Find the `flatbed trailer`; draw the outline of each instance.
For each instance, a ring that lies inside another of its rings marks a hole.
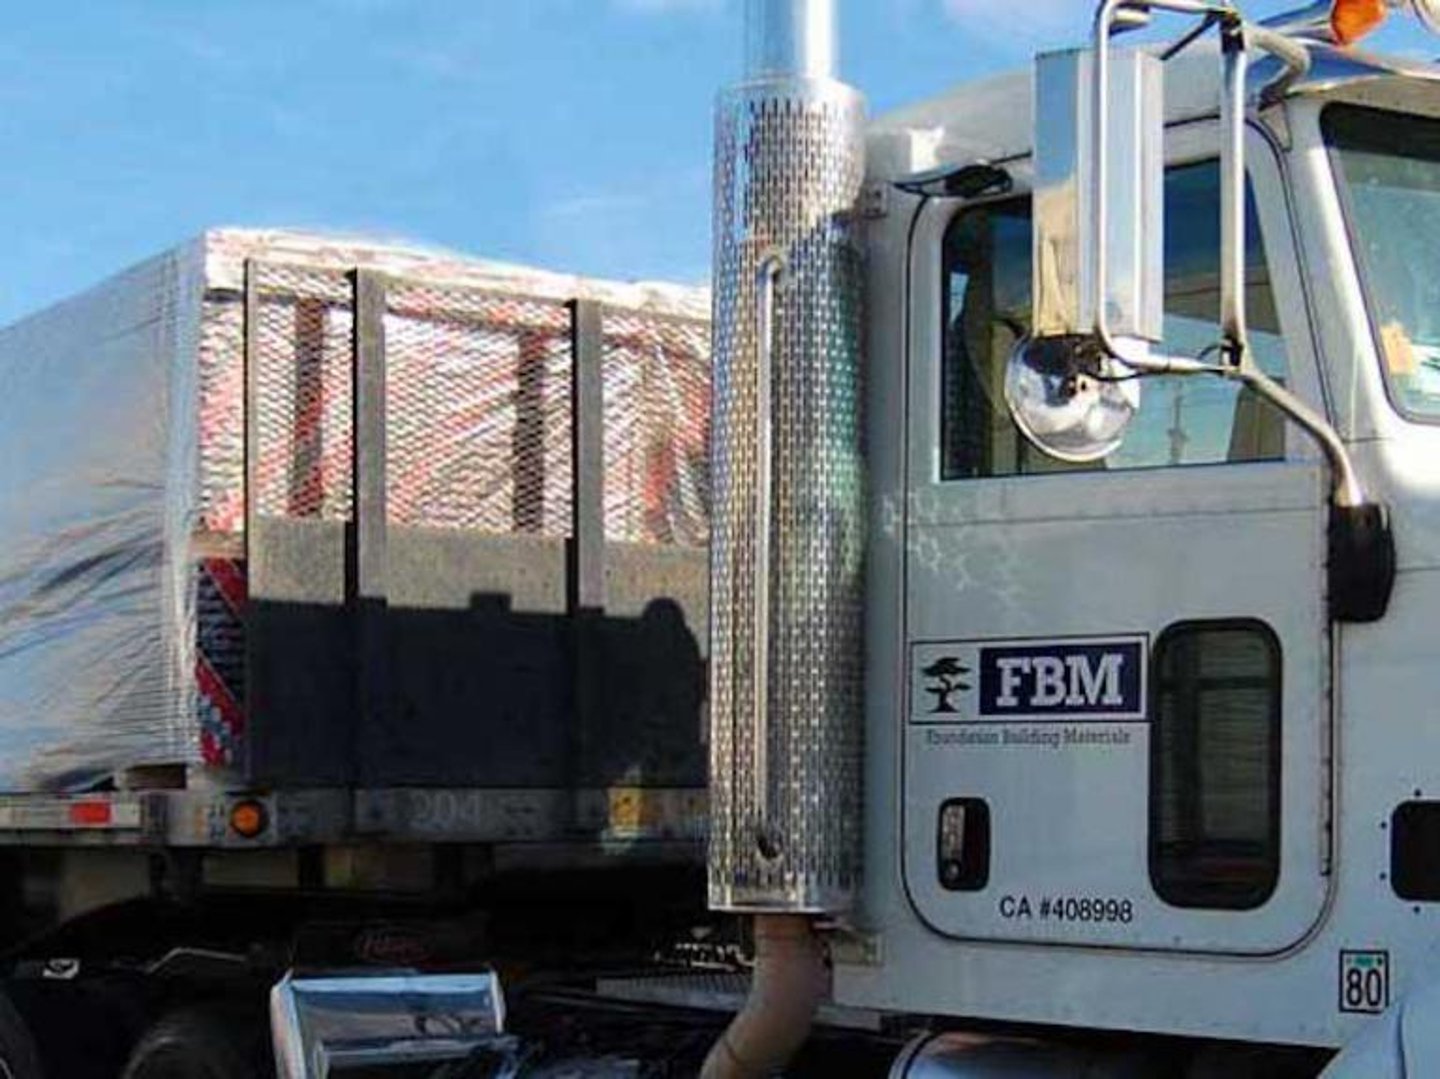
[[[141,1034],[177,1007],[232,1009],[236,992],[253,1003],[234,1037],[254,1041],[267,989],[303,960],[291,952],[317,916],[326,924],[323,969],[381,963],[483,967],[508,953],[474,928],[477,910],[504,927],[510,956],[557,970],[569,947],[630,970],[704,913],[698,900],[706,809],[703,723],[707,597],[708,308],[704,292],[665,286],[617,286],[382,245],[230,230],[215,232],[0,337],[0,360],[23,385],[36,339],[50,342],[43,362],[103,384],[140,378],[171,386],[168,423],[202,442],[181,465],[156,465],[154,504],[115,549],[146,540],[165,552],[137,571],[112,550],[78,552],[70,568],[60,531],[34,592],[91,573],[67,609],[81,627],[132,616],[109,596],[184,591],[168,700],[143,713],[119,692],[115,714],[59,716],[40,751],[25,748],[23,718],[10,706],[0,724],[11,745],[0,773],[31,788],[0,792],[0,918],[10,993],[41,1036],[49,1076],[115,1075]],[[68,460],[77,467],[67,497],[82,508],[127,477]],[[79,680],[127,686],[109,636]],[[38,611],[25,629],[42,658],[63,612]],[[114,1039],[56,1039],[56,1022],[114,1030]],[[536,942],[560,918],[572,927],[549,949]],[[179,381],[198,418],[176,419]],[[0,1061],[18,1053],[0,1023]],[[13,661],[2,677],[28,690]]]

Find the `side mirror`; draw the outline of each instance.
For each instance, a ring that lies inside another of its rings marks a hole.
[[[1016,351],[1007,374],[1007,400],[1018,427],[1049,455],[1071,462],[1095,461],[1115,450],[1139,404],[1139,383],[1127,381],[1111,359],[1117,348],[1127,355],[1144,355],[1163,334],[1163,64],[1157,56],[1134,50],[1113,51],[1104,57],[1092,49],[1043,54],[1037,59],[1034,78],[1033,339]]]
[[[1035,65],[1034,200],[1034,335],[1039,338],[1098,334],[1142,342],[1158,342],[1163,335],[1163,191],[1164,77],[1160,58],[1137,50],[1113,50],[1103,63],[1092,49],[1041,54]]]
[[[1383,508],[1367,499],[1347,446],[1325,417],[1259,369],[1249,348],[1245,304],[1245,137],[1249,51],[1256,48],[1279,59],[1286,70],[1260,92],[1274,101],[1310,69],[1311,55],[1302,42],[1289,36],[1323,17],[1334,29],[1338,17],[1355,17],[1372,29],[1388,8],[1406,7],[1430,28],[1440,30],[1440,0],[1324,0],[1269,28],[1248,23],[1226,0],[1098,0],[1092,49],[1046,54],[1037,59],[1034,95],[1034,335],[1013,353],[1006,374],[1006,402],[1019,430],[1045,453],[1068,462],[1093,462],[1118,449],[1139,404],[1138,377],[1146,375],[1220,376],[1238,382],[1275,407],[1317,442],[1331,467],[1331,614],[1337,621],[1367,621],[1383,615],[1394,579],[1393,541]],[[1217,341],[1198,356],[1169,356],[1154,348],[1163,330],[1163,63],[1199,40],[1211,26],[1218,28],[1220,49],[1220,333]],[[1113,35],[1145,23],[1158,10],[1197,18],[1197,22],[1160,55],[1111,48]]]

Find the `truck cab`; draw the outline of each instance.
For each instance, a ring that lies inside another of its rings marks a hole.
[[[987,81],[875,120],[868,126],[869,506],[864,878],[857,918],[865,945],[837,967],[836,994],[847,1003],[1045,1024],[1336,1047],[1424,979],[1437,928],[1440,746],[1430,707],[1439,686],[1426,625],[1435,604],[1440,391],[1435,278],[1427,256],[1440,234],[1440,69],[1307,41],[1308,70],[1245,119],[1244,297],[1253,362],[1332,424],[1393,531],[1397,567],[1388,607],[1374,620],[1339,617],[1329,464],[1313,438],[1250,388],[1225,378],[1146,376],[1135,414],[1116,449],[1086,464],[1056,460],[1025,437],[1007,406],[1006,365],[1031,331],[1034,84],[1028,71]],[[1171,59],[1165,77],[1163,351],[1198,359],[1221,334],[1221,72],[1214,49]],[[1275,61],[1255,60],[1251,90],[1274,76]],[[935,182],[970,170],[982,184]]]

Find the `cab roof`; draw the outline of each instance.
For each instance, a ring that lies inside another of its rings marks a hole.
[[[1034,112],[1032,70],[1027,67],[960,85],[933,98],[877,116],[868,127],[869,172],[873,180],[894,180],[943,165],[1012,160],[1029,156]],[[1440,66],[1427,61],[1359,52],[1313,41],[1306,43],[1311,62],[1310,70],[1288,87],[1287,96],[1330,93],[1379,80],[1440,83]],[[1218,111],[1220,70],[1218,46],[1211,40],[1193,46],[1165,65],[1165,121],[1169,125],[1215,116]],[[1252,55],[1251,83],[1257,93],[1283,71],[1279,62],[1265,54]]]

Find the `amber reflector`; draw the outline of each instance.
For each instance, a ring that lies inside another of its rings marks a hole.
[[[1333,35],[1339,44],[1347,46],[1355,43],[1375,29],[1384,21],[1387,11],[1387,0],[1335,0],[1331,13],[1331,24]]]
[[[268,823],[265,807],[262,803],[251,800],[239,801],[231,807],[230,824],[235,833],[245,839],[252,839],[260,835],[265,829]]]

